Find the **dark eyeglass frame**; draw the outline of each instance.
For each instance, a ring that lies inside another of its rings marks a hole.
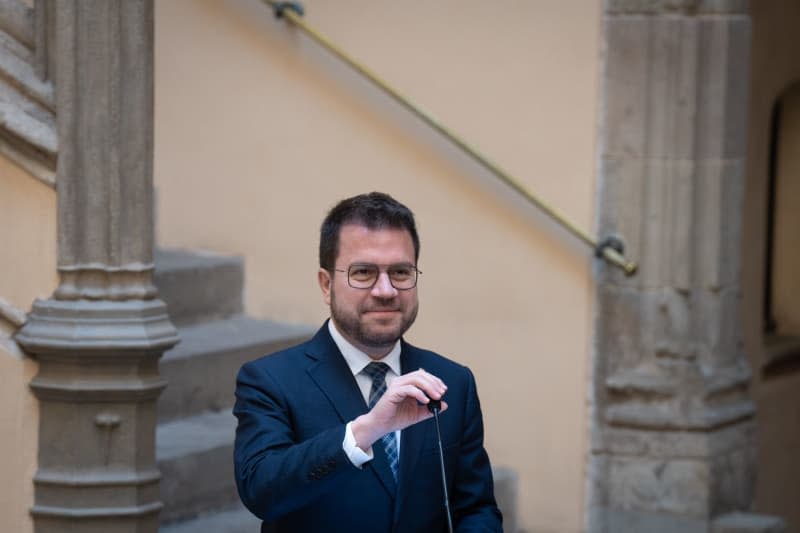
[[[422,273],[415,265],[407,263],[400,263],[379,265],[371,263],[354,263],[349,265],[346,270],[336,268],[332,269],[337,272],[346,273],[348,285],[352,288],[362,290],[371,290],[375,285],[380,277],[381,272],[385,271],[393,288],[399,291],[402,291],[414,289],[417,285],[419,277]],[[359,286],[353,285],[351,278],[351,273],[354,268],[373,268],[377,270],[377,274],[371,284],[367,286]],[[390,273],[391,268],[408,268],[414,272],[413,283],[410,287],[397,287]]]

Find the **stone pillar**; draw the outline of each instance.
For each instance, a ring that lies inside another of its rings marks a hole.
[[[740,244],[745,163],[750,22],[745,0],[606,0],[604,22],[606,46],[603,78],[599,204],[599,235],[624,235],[628,256],[640,260],[639,275],[629,279],[603,265],[598,273],[596,332],[587,530],[594,532],[708,532],[715,516],[750,507],[754,484],[754,405],[747,394],[751,375],[742,345],[740,318]]]
[[[39,464],[35,479],[35,503],[32,509],[36,531],[156,532],[160,507],[159,474],[155,460],[156,401],[166,382],[159,376],[158,361],[162,353],[177,342],[177,335],[152,283],[153,259],[152,145],[153,136],[153,0],[60,0],[46,4],[56,43],[48,49],[48,63],[54,71],[59,149],[57,167],[59,286],[49,300],[37,300],[16,341],[39,360],[40,370],[30,385],[40,402]]]

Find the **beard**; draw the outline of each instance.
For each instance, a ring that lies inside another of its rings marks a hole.
[[[332,291],[330,308],[331,316],[340,332],[354,343],[372,349],[380,349],[390,347],[396,343],[415,321],[418,310],[418,303],[415,299],[412,304],[405,306],[397,300],[389,302],[372,301],[361,304],[354,310],[339,306],[336,300],[335,291]],[[393,319],[392,324],[380,325],[372,324],[365,318],[364,314],[370,311],[390,311],[400,311],[399,321]]]

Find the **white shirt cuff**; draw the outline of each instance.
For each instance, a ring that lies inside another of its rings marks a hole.
[[[351,427],[352,422],[350,422],[346,425],[345,436],[342,445],[343,450],[353,465],[359,468],[368,461],[373,459],[373,452],[371,446],[366,453],[357,446]]]

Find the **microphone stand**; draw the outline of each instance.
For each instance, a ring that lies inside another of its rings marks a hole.
[[[440,463],[441,475],[444,498],[444,505],[447,518],[448,532],[453,533],[453,528],[448,493],[442,442],[439,421],[439,414],[441,406],[441,402],[438,400],[430,400],[428,404],[428,409],[433,413],[435,422]]]

